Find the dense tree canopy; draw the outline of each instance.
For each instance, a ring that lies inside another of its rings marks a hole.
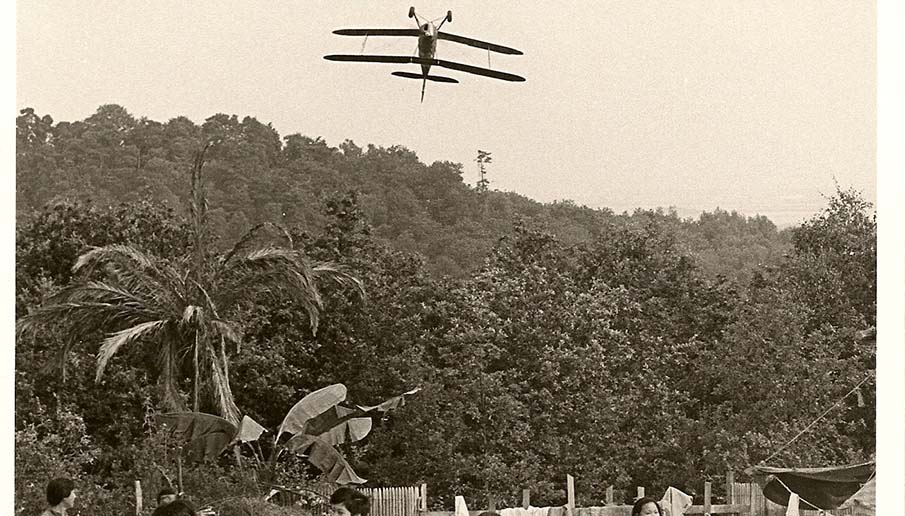
[[[136,118],[120,105],[104,105],[84,121],[54,123],[53,118],[26,107],[17,119],[17,214],[22,217],[55,200],[89,200],[101,206],[148,199],[163,202],[184,216],[188,205],[189,177],[185,172],[202,141],[216,141],[207,173],[213,232],[230,243],[256,224],[268,222],[302,226],[313,232],[322,229],[328,220],[321,208],[330,197],[352,191],[359,192],[359,204],[372,226],[375,239],[395,249],[421,253],[431,273],[461,278],[480,267],[483,259],[499,237],[513,234],[512,223],[517,217],[545,228],[566,244],[591,241],[608,224],[627,224],[632,217],[605,209],[591,209],[566,201],[542,204],[515,193],[492,190],[492,181],[479,189],[466,184],[464,177],[476,177],[477,171],[444,160],[424,165],[413,152],[403,147],[360,147],[350,140],[331,148],[323,139],[291,134],[282,138],[273,127],[250,117],[217,113],[198,125],[183,116],[164,122]],[[775,263],[789,246],[788,236],[763,217],[748,217],[718,209],[695,220],[682,221],[672,212],[644,212],[672,222],[685,250],[696,257],[707,274],[735,277],[749,275],[751,268]],[[491,170],[490,160],[479,164]]]
[[[518,503],[521,488],[531,488],[533,504],[564,504],[563,478],[576,476],[580,505],[599,503],[608,485],[629,489],[641,484],[656,494],[670,484],[693,492],[702,482],[768,459],[772,465],[817,466],[870,459],[875,445],[874,344],[857,336],[876,322],[876,224],[871,205],[851,190],[838,190],[823,210],[799,227],[780,232],[768,219],[718,210],[688,221],[662,210],[617,214],[561,202],[543,205],[513,193],[475,190],[464,183],[462,165],[440,161],[427,166],[405,147],[360,147],[348,140],[335,149],[320,139],[295,134],[284,137],[251,117],[216,114],[199,126],[181,116],[164,123],[134,118],[122,107],[107,105],[83,122],[56,122],[27,108],[17,120],[16,314],[22,318],[77,281],[71,267],[89,247],[129,244],[175,264],[192,258],[193,238],[188,207],[190,158],[203,141],[214,141],[207,184],[212,256],[253,225],[267,221],[285,226],[295,246],[313,260],[340,264],[360,279],[368,295],[364,304],[339,287],[324,285],[318,333],[311,333],[309,315],[284,298],[263,296],[232,311],[244,345],[229,356],[230,380],[237,408],[272,429],[296,400],[328,384],[344,383],[352,404],[370,405],[418,386],[421,390],[376,426],[367,439],[340,447],[359,474],[379,486],[428,482],[432,504],[449,508],[457,493],[478,507],[491,492],[505,505]],[[74,345],[63,376],[55,366],[68,335],[51,325],[16,341],[17,512],[37,509],[17,502],[36,499],[29,485],[57,472],[79,475],[98,486],[86,501],[100,514],[124,511],[134,478],[174,472],[172,459],[147,417],[165,407],[153,351],[139,346],[120,353],[100,384],[94,382],[95,347]],[[242,484],[248,475],[226,456],[221,462],[185,474],[201,500],[227,496],[214,476]],[[281,471],[287,482],[305,475],[304,463],[287,462]],[[192,372],[183,371],[176,388],[189,397]],[[840,399],[815,430],[793,437]],[[857,395],[842,398],[861,382]]]

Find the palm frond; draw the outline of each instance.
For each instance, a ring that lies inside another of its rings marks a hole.
[[[241,333],[238,328],[237,328],[225,321],[219,320],[211,320],[210,325],[212,330],[212,334],[224,340],[232,343],[236,346],[237,352],[241,352]]]
[[[196,281],[193,280],[193,283],[198,290],[202,293],[204,297],[209,309],[215,318],[219,318],[219,315],[217,311],[217,306],[214,302],[209,294],[207,289],[202,285]]]
[[[265,298],[277,301],[290,300],[299,304],[307,311],[312,330],[316,331],[318,323],[319,313],[323,306],[321,297],[316,287],[313,271],[307,260],[296,251],[280,248],[268,247],[250,251],[240,260],[234,261],[229,268],[228,273],[218,291],[221,306],[235,306],[253,299]]]
[[[72,272],[76,273],[84,269],[106,264],[107,263],[121,258],[125,258],[142,268],[155,268],[154,260],[148,255],[139,249],[135,247],[123,244],[113,244],[105,246],[92,248],[78,257],[72,268]]]
[[[127,290],[119,286],[99,281],[86,281],[77,283],[65,288],[47,300],[46,306],[71,303],[99,303],[121,307],[125,309],[140,310],[156,313],[163,313],[167,310],[166,306],[158,303],[158,299]]]
[[[39,307],[31,313],[19,319],[16,323],[17,336],[21,337],[25,332],[33,332],[37,327],[49,324],[65,324],[67,328],[67,333],[74,337],[86,337],[97,331],[103,331],[112,328],[131,327],[148,321],[161,319],[159,312],[138,307],[121,306],[108,303],[88,302],[73,302],[69,303],[61,303]]]
[[[321,297],[314,284],[306,279],[304,275],[292,268],[282,267],[277,267],[258,271],[253,270],[244,275],[240,275],[233,283],[221,289],[221,294],[230,300],[231,305],[240,305],[251,301],[256,302],[266,298],[278,302],[289,300],[299,305],[307,312],[312,330],[316,332],[319,318],[319,313],[323,308],[323,303]]]
[[[115,300],[121,300],[124,302],[135,302],[143,304],[147,304],[147,300],[140,296],[119,286],[101,281],[87,281],[83,282],[78,282],[62,290],[48,299],[47,303],[54,303],[60,300],[73,301],[79,297],[97,300],[108,299],[112,302]]]
[[[54,326],[65,328],[66,338],[62,340],[61,345],[56,355],[56,360],[48,364],[48,368],[62,366],[65,380],[65,371],[66,360],[70,351],[78,342],[97,338],[97,332],[106,331],[112,328],[132,327],[153,320],[160,319],[160,313],[143,306],[138,302],[113,303],[90,301],[60,302],[39,307],[16,321],[15,328],[16,339],[21,339],[27,334],[33,334],[39,327]],[[123,293],[113,290],[109,290],[102,287],[92,286],[97,290],[106,294],[108,299],[115,299]],[[78,299],[91,296],[82,296],[77,292],[70,297]]]
[[[135,341],[143,337],[147,337],[152,335],[161,329],[168,322],[164,320],[146,322],[114,333],[102,341],[97,357],[97,366],[96,381],[100,381],[106,366],[108,362],[122,346]]]
[[[248,245],[252,241],[259,231],[267,227],[271,227],[279,230],[287,241],[290,250],[294,248],[294,243],[290,234],[282,225],[270,222],[264,222],[253,227],[246,232],[223,257],[220,261],[221,267],[226,266],[228,262]]]
[[[174,330],[168,327],[165,331],[170,334],[165,336],[162,344],[159,349],[160,365],[160,371],[158,381],[163,389],[162,401],[164,406],[171,410],[183,410],[185,407],[178,390],[179,366],[177,339]]]
[[[243,261],[252,262],[260,262],[280,260],[284,260],[298,265],[300,256],[298,252],[290,249],[274,247],[262,247],[250,251],[243,256]]]
[[[238,425],[241,415],[239,410],[234,401],[230,386],[228,377],[213,348],[208,346],[207,348],[211,366],[211,376],[212,384],[215,400],[222,417],[236,425]]]
[[[119,288],[138,295],[159,305],[177,304],[181,299],[179,274],[166,262],[131,246],[118,244],[91,249],[79,257],[73,267],[73,271],[100,271]]]
[[[329,262],[323,262],[316,264],[312,269],[317,280],[323,279],[328,280],[342,288],[352,288],[360,299],[366,300],[367,296],[364,285],[360,279],[350,273],[345,266]]]
[[[196,328],[203,325],[204,317],[204,308],[193,305],[189,305],[184,308],[181,320],[181,325],[188,327],[192,327]]]

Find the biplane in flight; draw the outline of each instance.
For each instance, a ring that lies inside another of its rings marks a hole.
[[[411,36],[418,37],[417,56],[342,54],[328,55],[323,58],[331,61],[411,64],[420,64],[421,74],[395,70],[391,75],[422,80],[421,102],[423,100],[427,80],[445,83],[459,83],[455,78],[431,74],[430,69],[434,66],[512,82],[523,82],[525,78],[514,74],[436,58],[437,40],[444,40],[484,49],[491,52],[513,55],[522,55],[521,51],[500,45],[439,31],[445,22],[452,22],[452,14],[449,10],[438,26],[434,23],[438,20],[422,20],[415,12],[414,7],[410,7],[408,17],[414,19],[419,28],[414,29],[395,28],[389,29],[338,29],[332,33],[345,36]]]

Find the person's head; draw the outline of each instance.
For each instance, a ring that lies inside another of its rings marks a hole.
[[[369,513],[370,507],[370,501],[366,495],[354,489],[347,487],[340,487],[330,496],[331,516],[365,516]]]
[[[157,495],[157,506],[164,505],[174,502],[177,498],[177,494],[175,490],[171,488],[167,487],[160,490]]]
[[[481,512],[478,516],[500,516],[499,513],[492,511],[483,511],[485,512]]]
[[[196,516],[196,510],[194,505],[186,500],[175,500],[175,501],[158,506],[151,515],[153,516]]]
[[[46,489],[46,498],[48,503],[52,508],[62,504],[67,508],[73,507],[76,497],[76,493],[73,481],[67,478],[55,478],[48,483]]]
[[[635,502],[632,508],[631,516],[663,516],[659,503],[652,498],[648,497],[642,497]]]

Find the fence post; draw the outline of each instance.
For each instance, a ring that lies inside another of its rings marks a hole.
[[[711,482],[705,480],[704,491],[704,503],[703,510],[704,516],[711,516]]]
[[[523,489],[522,492],[522,507],[526,509],[530,508],[530,489]]]
[[[140,480],[135,480],[134,484],[136,503],[136,515],[140,515],[143,510],[143,500],[142,493],[141,484]]]
[[[641,486],[637,486],[637,493],[636,500],[645,497],[645,488]]]
[[[612,505],[614,502],[613,497],[614,499],[614,488],[611,484],[607,487],[606,494],[606,505]]]
[[[420,487],[420,507],[422,512],[427,512],[428,508],[427,499],[427,483],[422,483]]]
[[[497,502],[496,497],[497,499],[496,494],[492,493],[488,495],[488,509],[491,513],[496,511],[496,504]]]
[[[574,481],[574,477],[568,474],[567,475],[567,516],[574,516],[575,510],[575,500]]]
[[[755,516],[757,510],[755,504],[755,491],[754,486],[750,483],[748,484],[749,488],[748,492],[749,496],[749,516]]]
[[[735,503],[734,496],[734,473],[732,470],[728,470],[726,474],[726,499],[728,504],[732,504]]]

